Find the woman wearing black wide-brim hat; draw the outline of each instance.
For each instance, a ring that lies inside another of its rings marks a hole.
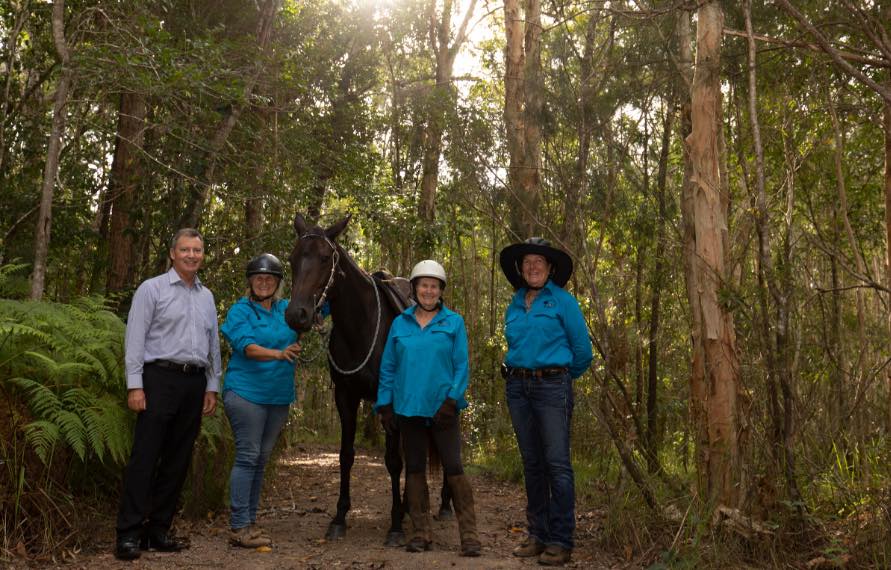
[[[527,498],[527,538],[513,553],[520,557],[539,557],[539,564],[559,566],[569,562],[574,544],[575,515],[574,476],[570,458],[570,429],[573,406],[573,380],[583,374],[593,360],[592,349],[585,321],[576,299],[563,289],[572,274],[573,266],[571,257],[542,238],[534,237],[501,250],[500,265],[505,275],[516,291],[505,313],[505,335],[509,346],[501,370],[506,382],[506,398],[523,463]]]

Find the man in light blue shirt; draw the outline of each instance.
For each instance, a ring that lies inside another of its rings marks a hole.
[[[212,414],[215,410],[221,367],[216,308],[213,295],[196,277],[204,256],[203,238],[195,229],[178,230],[171,242],[170,255],[173,267],[166,273],[143,282],[136,291],[128,317],[125,341],[125,358],[128,393],[128,407],[138,414],[130,460],[126,469],[117,522],[116,558],[127,560],[139,558],[141,550],[179,551],[186,545],[170,536],[169,531],[191,458],[193,445],[200,428],[201,416]]]

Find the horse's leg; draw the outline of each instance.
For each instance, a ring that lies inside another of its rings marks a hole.
[[[453,512],[451,507],[452,499],[452,494],[450,486],[448,484],[446,473],[443,467],[443,477],[441,493],[441,505],[437,515],[437,520],[450,520],[453,516]]]
[[[341,442],[339,458],[340,470],[340,488],[336,514],[330,524],[326,533],[326,540],[342,538],[346,535],[346,515],[351,506],[350,493],[350,476],[355,457],[354,443],[356,434],[359,400],[358,396],[349,393],[348,389],[341,383],[335,382],[335,402],[339,414],[341,426]]]
[[[390,477],[392,498],[391,515],[391,525],[385,542],[385,546],[403,546],[405,542],[405,537],[402,525],[404,514],[403,502],[401,498],[400,485],[400,479],[403,466],[403,460],[400,451],[400,438],[398,432],[386,434],[386,441],[385,464]]]

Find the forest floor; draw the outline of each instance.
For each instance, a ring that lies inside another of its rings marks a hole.
[[[480,476],[472,476],[478,523],[483,549],[480,558],[460,558],[456,520],[434,521],[434,546],[430,552],[410,554],[402,548],[385,547],[383,543],[389,523],[390,498],[389,481],[382,456],[375,452],[358,450],[352,478],[352,509],[348,516],[348,531],[346,539],[328,542],[323,537],[334,510],[338,492],[338,455],[335,446],[309,445],[296,447],[281,455],[273,477],[267,483],[258,520],[275,542],[269,552],[232,547],[227,540],[227,516],[210,517],[205,521],[178,521],[177,535],[189,537],[191,547],[179,553],[146,552],[135,562],[119,562],[112,554],[114,535],[111,517],[97,532],[95,550],[72,553],[65,564],[45,564],[41,567],[127,569],[213,568],[225,569],[440,568],[538,568],[536,559],[517,559],[510,553],[523,539],[525,497],[521,486]],[[597,550],[595,541],[601,521],[596,512],[581,511],[576,536],[577,544],[569,567],[590,569],[637,568],[634,564]],[[439,483],[431,483],[431,502],[438,508]],[[405,527],[408,532],[411,526],[406,516]]]

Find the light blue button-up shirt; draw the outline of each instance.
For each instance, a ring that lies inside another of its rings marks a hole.
[[[505,334],[508,345],[508,351],[505,357],[505,364],[510,367],[533,369],[556,367],[568,367],[572,379],[581,376],[590,365],[593,359],[592,348],[585,320],[576,299],[568,292],[548,280],[534,300],[529,311],[525,310],[525,296],[528,288],[520,288],[515,294],[505,313]]]
[[[193,286],[189,287],[179,276],[172,267],[167,273],[144,281],[137,289],[128,316],[125,339],[125,361],[128,389],[143,389],[143,365],[158,360],[164,360],[204,367],[207,381],[206,391],[218,392],[221,372],[221,362],[217,314],[213,294],[196,277]]]
[[[390,328],[381,363],[378,393],[375,409],[392,403],[395,413],[403,416],[432,418],[447,398],[455,399],[459,410],[468,407],[465,398],[469,375],[467,337],[464,321],[462,317],[444,306],[422,330],[414,315],[416,305],[396,317]]]

